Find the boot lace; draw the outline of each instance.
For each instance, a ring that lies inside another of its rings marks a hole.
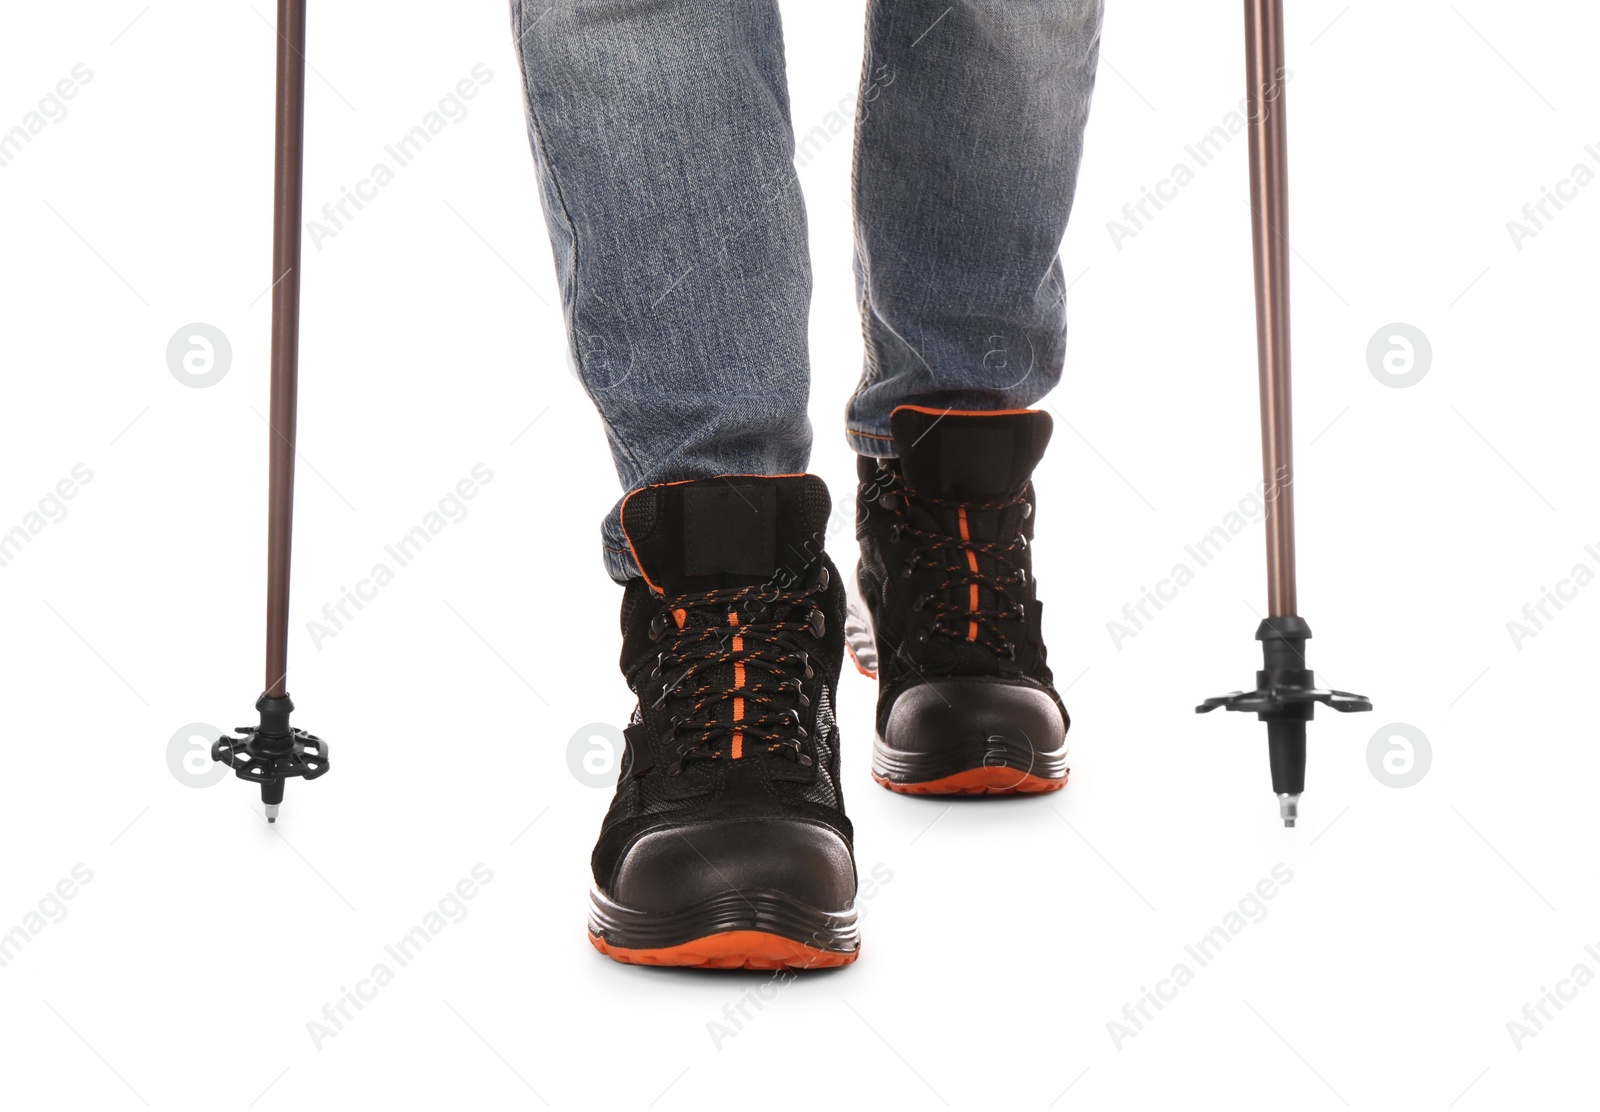
[[[895,474],[889,495],[880,502],[893,510],[892,540],[910,540],[910,551],[897,571],[903,580],[923,576],[910,603],[912,611],[932,610],[933,621],[916,635],[919,642],[935,637],[978,644],[1011,661],[1017,658],[1017,644],[1001,623],[1021,621],[1026,616],[1025,602],[1014,593],[1029,580],[1025,561],[1028,542],[1019,525],[1010,539],[986,540],[973,538],[969,522],[976,514],[1021,509],[1021,520],[1031,515],[1032,505],[1023,495],[987,501],[960,501],[915,493]],[[953,518],[954,532],[937,526]],[[934,529],[918,522],[933,522]],[[913,516],[913,507],[924,511]]]
[[[661,685],[651,709],[670,708],[669,726],[679,757],[667,770],[673,776],[695,762],[735,760],[761,750],[807,767],[814,763],[803,747],[809,738],[802,713],[812,705],[804,687],[815,676],[806,642],[823,637],[827,620],[817,601],[830,580],[825,566],[817,582],[803,589],[780,589],[769,584],[668,597],[649,625],[650,639],[664,642],[649,677]]]

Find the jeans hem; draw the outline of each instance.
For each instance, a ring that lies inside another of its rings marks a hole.
[[[892,458],[898,455],[893,437],[888,434],[853,428],[847,428],[846,433],[847,444],[856,454],[876,458]]]
[[[624,585],[631,579],[640,577],[641,573],[630,551],[615,548],[603,542],[602,546],[603,560],[607,574],[617,583]]]

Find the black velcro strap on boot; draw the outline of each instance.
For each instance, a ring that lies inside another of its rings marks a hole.
[[[902,405],[891,414],[891,431],[897,443],[903,476],[910,488],[929,496],[984,499],[1013,493],[1025,486],[1049,443],[1053,424],[1048,412],[1034,410],[984,412],[952,411]]]
[[[648,585],[657,593],[677,594],[772,583],[785,584],[805,580],[821,557],[831,509],[825,483],[814,475],[778,476],[730,476],[654,485],[633,491],[624,499],[621,516],[624,535]]]
[[[682,571],[688,576],[733,575],[767,578],[775,572],[777,559],[777,490],[770,484],[728,483],[697,483],[688,485],[682,493],[683,535]]]
[[[1014,436],[1011,428],[984,425],[950,427],[939,439],[938,466],[941,490],[961,489],[980,494],[1004,494],[1013,486],[1012,463],[1014,455]]]

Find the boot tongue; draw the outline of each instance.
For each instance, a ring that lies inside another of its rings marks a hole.
[[[621,516],[623,532],[648,585],[659,594],[676,595],[774,583],[783,586],[808,580],[821,556],[832,505],[824,482],[813,474],[775,477],[731,476],[650,486],[633,491],[624,500]]]
[[[1052,420],[1044,410],[1019,410],[990,412],[952,411],[903,405],[892,412],[889,426],[898,448],[903,477],[911,490],[924,495],[966,501],[982,501],[1018,492],[1025,486],[1044,453],[1052,433]]]

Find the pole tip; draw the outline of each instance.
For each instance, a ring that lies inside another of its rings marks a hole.
[[[1300,793],[1278,793],[1280,815],[1286,828],[1294,828],[1297,822]]]

